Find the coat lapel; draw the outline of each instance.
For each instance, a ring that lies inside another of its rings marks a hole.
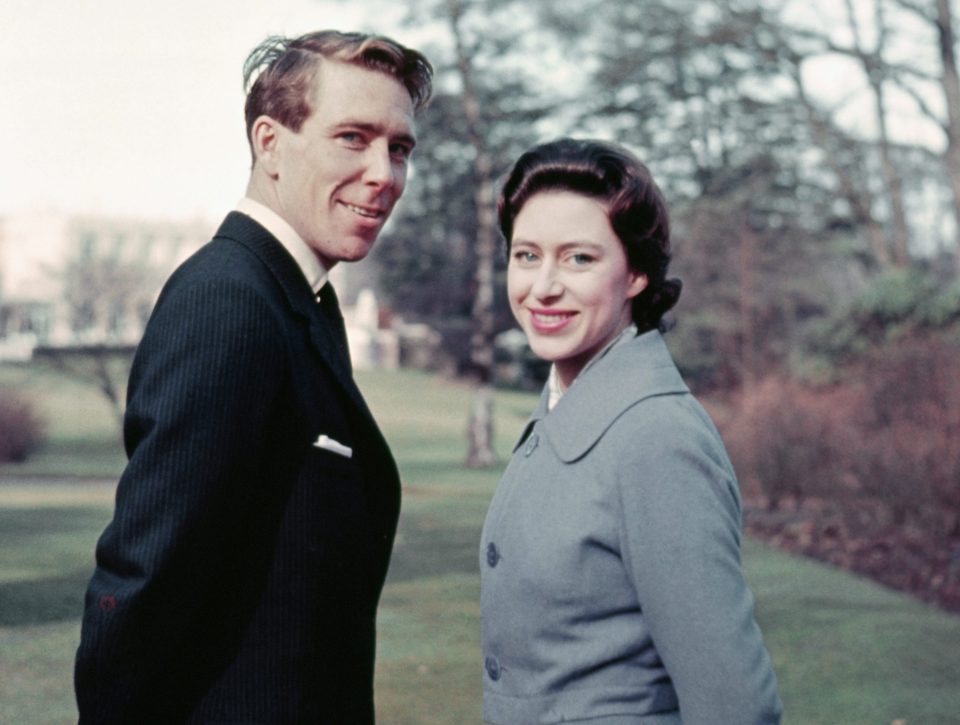
[[[225,219],[215,237],[234,240],[249,250],[264,264],[281,288],[294,315],[303,319],[308,326],[311,345],[318,353],[335,378],[356,405],[372,423],[373,418],[353,378],[349,363],[339,346],[336,332],[331,328],[331,324],[322,311],[306,279],[296,262],[278,240],[258,223],[240,212],[231,212]]]
[[[557,404],[543,419],[543,428],[556,448],[559,457],[566,462],[574,461],[586,454],[620,415],[643,399],[659,395],[688,393],[689,389],[682,379],[659,332],[651,331],[615,344],[603,357],[595,361],[582,376],[576,379]],[[545,406],[543,398],[538,409]]]

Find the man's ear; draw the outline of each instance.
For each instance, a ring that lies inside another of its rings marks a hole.
[[[278,147],[280,140],[280,124],[270,116],[262,115],[255,119],[251,128],[251,144],[256,161],[267,174],[274,178],[278,176]]]

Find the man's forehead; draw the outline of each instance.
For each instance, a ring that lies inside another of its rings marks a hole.
[[[410,102],[411,112],[413,108],[413,100],[408,90],[401,79],[387,70],[368,66],[360,62],[348,62],[332,59],[324,59],[319,62],[311,80],[310,96],[319,98],[324,93],[325,87],[373,85],[384,87],[395,86]]]
[[[384,135],[414,137],[415,114],[412,100],[404,86],[394,77],[381,71],[339,63],[340,68],[328,68],[317,73],[310,96],[311,114],[323,126],[332,128],[346,126],[360,127]]]

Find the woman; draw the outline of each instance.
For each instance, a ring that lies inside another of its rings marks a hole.
[[[735,476],[714,425],[683,382],[661,337],[662,317],[677,301],[681,283],[665,278],[670,255],[666,204],[644,165],[626,150],[608,143],[564,139],[533,148],[518,159],[502,190],[498,213],[508,247],[508,292],[512,309],[533,351],[553,365],[538,406],[523,431],[488,511],[481,540],[482,628],[485,720],[498,725],[587,722],[593,725],[777,723],[781,712],[774,674],[752,611],[752,597],[742,576],[740,560],[740,501]]]

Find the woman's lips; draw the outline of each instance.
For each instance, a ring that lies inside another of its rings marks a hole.
[[[573,318],[576,313],[571,311],[545,310],[533,310],[529,310],[530,316],[531,324],[535,331],[542,333],[552,333],[557,332],[566,327]]]

